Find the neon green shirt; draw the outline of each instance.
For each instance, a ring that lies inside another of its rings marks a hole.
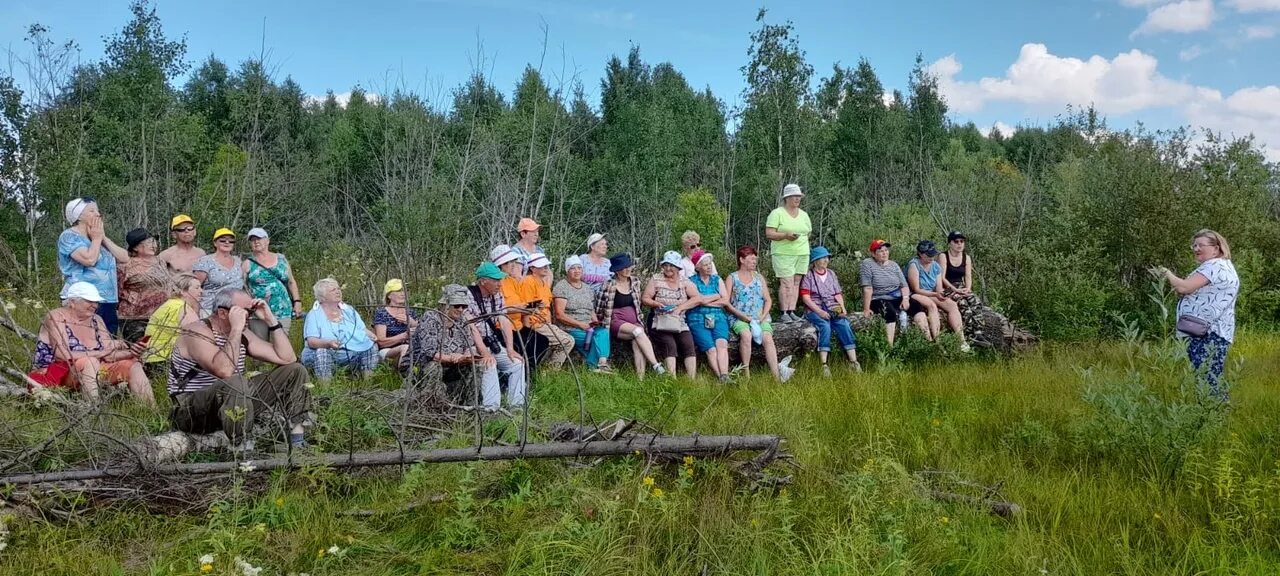
[[[808,256],[810,249],[808,236],[812,230],[810,218],[805,211],[799,210],[796,217],[791,217],[784,207],[777,207],[769,214],[766,220],[765,228],[773,228],[780,232],[798,234],[798,238],[794,240],[775,240],[771,242],[771,252],[775,254]]]

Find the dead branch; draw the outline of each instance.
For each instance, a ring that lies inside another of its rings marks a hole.
[[[988,510],[992,514],[1008,519],[1020,514],[1022,509],[1018,504],[1006,501],[978,497],[950,492],[931,490],[928,495],[935,500],[947,502],[955,502],[962,503]]]
[[[19,485],[132,476],[141,473],[199,475],[254,471],[265,471],[311,466],[343,468],[413,464],[546,458],[566,458],[627,455],[635,453],[650,454],[721,454],[742,450],[760,451],[778,446],[782,439],[772,435],[724,436],[654,436],[635,436],[626,440],[579,443],[568,442],[529,444],[522,446],[494,446],[425,450],[379,452],[275,458],[248,463],[234,462],[219,462],[159,465],[146,470],[135,467],[108,467],[97,469],[78,469],[43,473],[15,475],[0,477],[0,485],[10,484]]]

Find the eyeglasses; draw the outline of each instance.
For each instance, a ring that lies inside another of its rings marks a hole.
[[[194,227],[189,226],[185,227],[177,228],[172,231],[182,233],[187,233],[195,231]]]

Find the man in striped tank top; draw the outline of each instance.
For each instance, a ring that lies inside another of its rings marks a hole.
[[[251,432],[255,416],[266,411],[283,418],[289,426],[289,441],[294,448],[304,447],[303,425],[310,417],[311,397],[307,387],[309,373],[300,363],[279,321],[262,300],[252,299],[244,290],[228,289],[219,293],[212,302],[212,313],[208,318],[186,324],[174,344],[169,373],[168,392],[172,401],[170,419],[176,429],[187,433],[206,434],[222,429],[232,442],[233,451],[253,450]],[[268,373],[246,378],[244,372],[246,356],[278,366]],[[268,325],[267,339],[261,338],[246,328],[251,314]]]

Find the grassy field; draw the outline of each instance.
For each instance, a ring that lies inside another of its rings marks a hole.
[[[201,555],[214,555],[206,574],[242,574],[232,559],[238,557],[270,574],[654,574],[1124,574],[1275,574],[1280,571],[1280,399],[1280,336],[1245,334],[1232,351],[1232,402],[1228,410],[1197,399],[1173,346],[1166,342],[1054,345],[1009,360],[973,359],[957,363],[883,364],[866,374],[820,379],[808,362],[792,382],[781,386],[759,376],[728,388],[706,381],[585,377],[588,407],[594,419],[638,417],[670,433],[772,433],[782,435],[798,466],[776,465],[775,473],[794,475],[794,484],[782,489],[752,489],[719,460],[652,465],[633,455],[585,467],[550,461],[434,465],[350,475],[315,469],[273,474],[264,492],[223,485],[220,500],[201,515],[169,516],[118,507],[55,523],[10,517],[6,548],[0,551],[0,574],[201,574]],[[999,496],[1022,506],[1025,512],[1008,521],[966,504],[940,503],[925,496],[929,486],[966,491],[961,481],[999,487]],[[530,414],[538,424],[577,419],[577,391],[572,379],[562,376],[540,384]],[[335,422],[317,440],[331,450],[345,436],[338,403],[326,415]],[[401,513],[395,510],[441,493],[448,497]],[[367,518],[342,514],[355,508],[390,511]],[[3,417],[33,417],[32,409],[9,406]],[[377,437],[377,427],[364,421],[362,433]]]

